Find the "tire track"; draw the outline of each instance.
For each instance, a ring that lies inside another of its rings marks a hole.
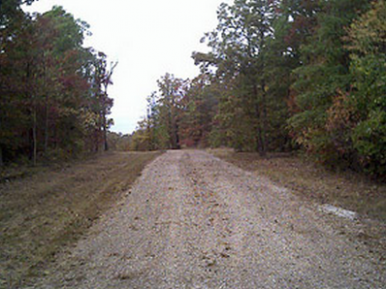
[[[381,288],[385,283],[385,268],[376,263],[375,259],[358,243],[349,240],[346,236],[338,234],[329,220],[311,204],[302,202],[287,190],[276,186],[268,180],[237,168],[202,151],[170,151],[160,157],[148,166],[127,197],[116,209],[105,216],[91,230],[87,238],[81,241],[69,256],[63,256],[56,274],[40,282],[35,288],[210,288]]]

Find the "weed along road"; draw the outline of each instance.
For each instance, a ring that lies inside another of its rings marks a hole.
[[[51,272],[36,284],[36,288],[212,288],[386,288],[385,260],[346,232],[356,231],[359,221],[338,217],[319,210],[315,204],[300,199],[287,190],[254,173],[244,171],[203,151],[183,150],[166,152],[148,165],[122,201],[113,209],[103,216],[77,244],[67,256],[61,256]]]

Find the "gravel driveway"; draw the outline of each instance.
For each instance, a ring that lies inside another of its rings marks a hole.
[[[352,239],[336,228],[343,227],[348,230],[355,226],[355,222],[324,214],[314,205],[300,200],[284,188],[278,187],[268,180],[240,169],[214,157],[203,151],[188,150],[167,152],[148,165],[124,200],[95,224],[85,238],[78,243],[69,256],[61,258],[55,271],[37,284],[35,288],[179,288],[386,288],[385,264],[364,245]]]

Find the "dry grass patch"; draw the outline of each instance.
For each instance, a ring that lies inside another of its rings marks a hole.
[[[269,154],[267,158],[262,158],[256,153],[236,153],[232,150],[228,149],[215,149],[208,152],[246,170],[255,171],[262,175],[266,176],[275,182],[294,191],[298,195],[315,200],[323,204],[326,203],[341,207],[345,209],[352,210],[362,215],[384,222],[386,221],[386,184],[382,184],[378,182],[370,180],[364,176],[353,172],[333,172],[291,154]]]
[[[208,151],[212,154],[245,170],[257,172],[260,175],[266,176],[272,181],[281,186],[289,189],[294,193],[302,198],[321,204],[329,204],[359,213],[361,220],[353,230],[347,230],[343,225],[337,225],[337,230],[341,233],[347,234],[349,239],[355,239],[367,246],[370,252],[378,254],[383,262],[386,251],[386,185],[378,182],[369,180],[367,177],[353,172],[333,172],[311,162],[304,160],[297,156],[288,154],[270,154],[267,158],[262,158],[256,153],[236,153],[232,150],[228,149],[217,149]]]
[[[99,216],[116,202],[140,174],[146,164],[160,154],[155,152],[147,153],[129,153],[117,152],[107,154],[94,159],[59,167],[50,167],[35,169],[27,173],[23,172],[20,177],[4,179],[0,184],[0,244],[1,248],[0,261],[0,288],[16,287],[27,282],[34,277],[41,276],[48,265],[60,251],[74,243]]]

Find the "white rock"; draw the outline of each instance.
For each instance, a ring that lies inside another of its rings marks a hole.
[[[337,216],[353,220],[357,217],[357,213],[352,211],[351,211],[341,208],[333,206],[333,205],[326,204],[319,207],[320,210],[325,213],[331,213]]]

